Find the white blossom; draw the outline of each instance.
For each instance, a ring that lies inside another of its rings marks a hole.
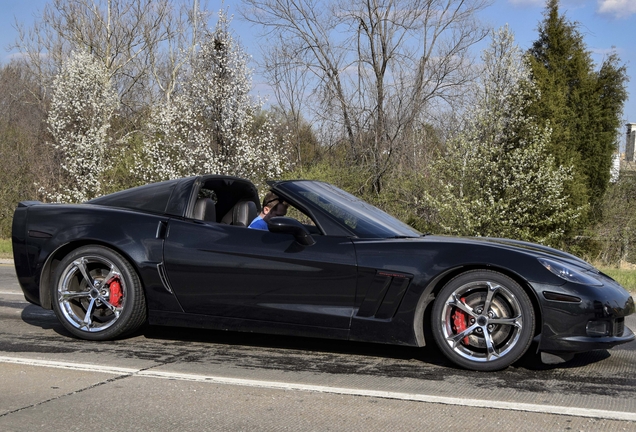
[[[249,93],[251,89],[251,72],[248,66],[248,57],[231,35],[227,16],[221,11],[215,30],[204,38],[201,46],[191,63],[187,76],[183,77],[179,92],[168,102],[153,111],[141,158],[136,165],[146,181],[153,181],[211,173],[225,174],[249,178],[261,185],[265,179],[279,176],[287,163],[284,138],[277,138],[273,131],[273,120],[267,118],[263,124],[256,126],[253,116],[260,111],[262,104],[252,101]]]
[[[104,171],[109,168],[109,162],[103,157],[109,142],[108,132],[111,119],[119,103],[118,95],[112,87],[109,74],[105,67],[86,52],[72,52],[53,81],[53,90],[48,119],[49,130],[54,140],[53,144],[59,151],[61,160],[62,180],[57,189],[42,191],[48,199],[58,202],[82,202],[99,195],[102,191],[101,178]]]

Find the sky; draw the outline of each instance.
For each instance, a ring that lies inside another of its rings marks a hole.
[[[636,0],[560,0],[560,12],[565,14],[569,21],[578,22],[588,49],[597,65],[601,63],[606,55],[612,50],[616,50],[622,62],[627,66],[629,98],[625,105],[623,117],[624,121],[636,123]],[[480,19],[496,29],[507,24],[515,35],[516,42],[523,49],[529,48],[538,35],[537,31],[538,25],[542,20],[545,7],[545,0],[494,0],[492,4],[480,14]],[[17,34],[14,24],[16,20],[29,27],[34,23],[34,16],[51,0],[0,0],[0,64],[6,64],[16,53],[5,49],[16,40]],[[236,14],[231,25],[247,53],[258,59],[259,49],[257,30],[244,21]],[[212,10],[229,7],[231,14],[237,2],[216,0],[207,0],[207,7]],[[256,74],[253,82],[258,89],[267,88]]]

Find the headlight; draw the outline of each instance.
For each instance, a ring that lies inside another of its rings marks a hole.
[[[538,258],[539,261],[544,267],[557,276],[569,282],[595,286],[603,286],[602,282],[588,275],[581,271],[574,268],[573,267],[561,262],[545,258]]]

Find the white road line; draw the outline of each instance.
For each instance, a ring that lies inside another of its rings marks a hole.
[[[373,397],[460,406],[530,412],[546,414],[574,416],[579,417],[628,421],[636,421],[636,413],[571,407],[509,402],[447,397],[430,395],[336,387],[282,382],[245,379],[216,376],[179,373],[173,372],[112,367],[97,365],[0,356],[0,362],[86,371],[151,378],[166,379],[253,387],[284,390],[295,390],[344,395]]]
[[[42,367],[48,367],[81,371],[96,372],[120,375],[133,375],[141,371],[139,369],[111,367],[100,365],[75,363],[23,358],[0,356],[0,362]]]
[[[23,296],[23,293],[20,291],[12,291],[14,292],[8,291],[0,291],[0,295],[18,295]]]

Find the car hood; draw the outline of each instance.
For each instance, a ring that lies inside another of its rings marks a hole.
[[[560,260],[585,270],[596,272],[598,271],[592,265],[581,259],[571,254],[546,246],[534,243],[516,240],[501,238],[475,237],[461,237],[427,236],[424,238],[435,241],[444,241],[448,242],[451,239],[458,242],[465,243],[467,242],[484,245],[488,245],[517,252],[533,255],[537,257],[545,257]]]

